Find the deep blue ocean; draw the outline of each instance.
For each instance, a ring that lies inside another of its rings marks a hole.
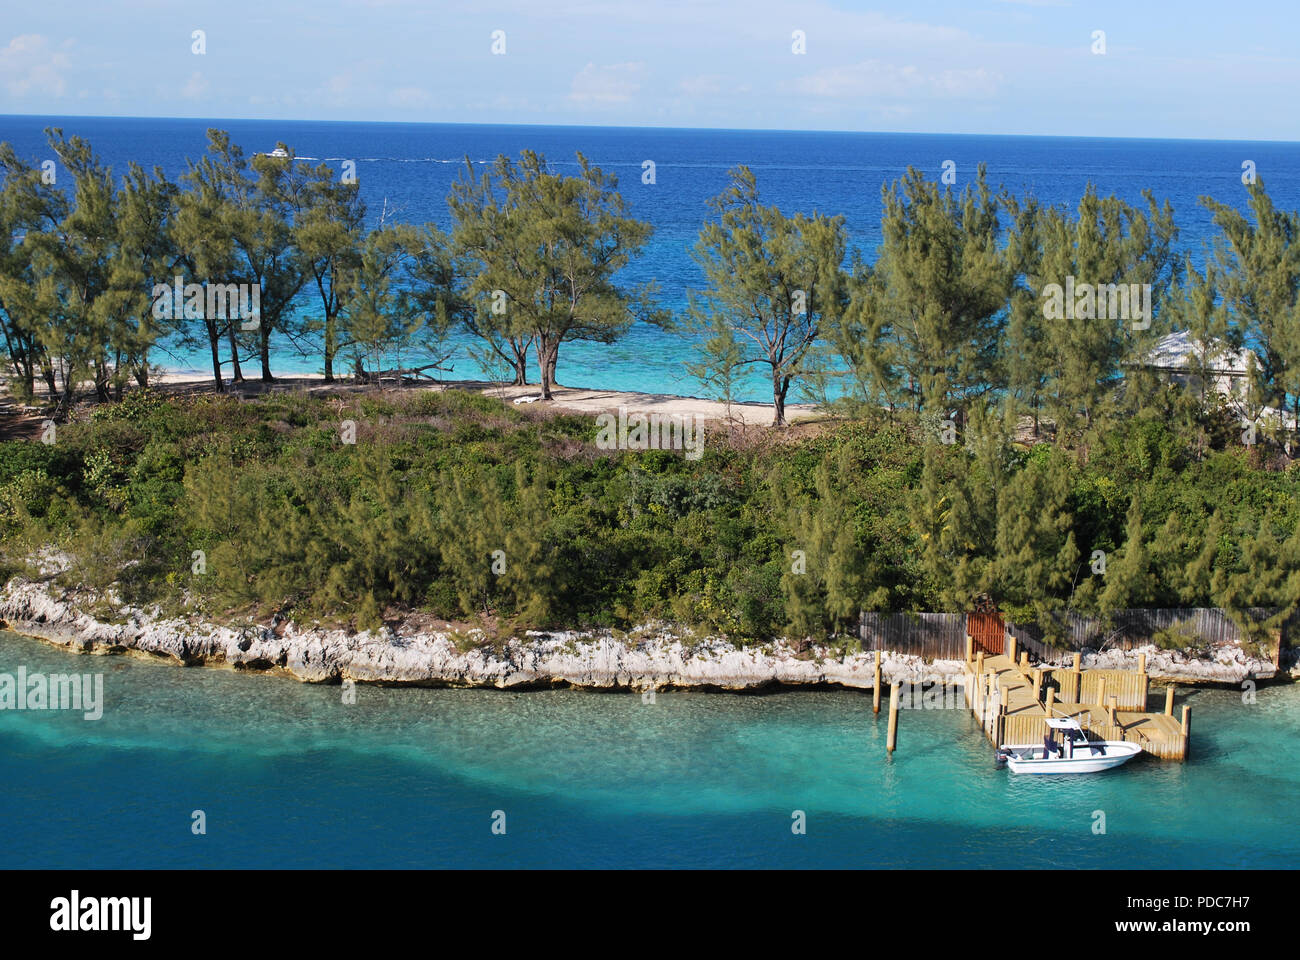
[[[655,226],[651,244],[625,274],[627,282],[658,281],[664,306],[680,312],[688,289],[701,287],[703,277],[689,253],[709,212],[705,201],[725,188],[728,169],[744,163],[755,171],[763,201],[786,210],[845,215],[853,246],[870,261],[880,240],[881,188],[914,166],[937,180],[947,159],[955,162],[959,188],[985,163],[991,184],[1053,204],[1076,205],[1088,183],[1137,204],[1145,188],[1173,205],[1184,249],[1199,263],[1214,230],[1198,198],[1204,195],[1243,206],[1242,161],[1252,161],[1278,207],[1300,209],[1300,144],[986,136],[796,132],[761,132],[627,128],[164,119],[0,117],[0,137],[30,161],[51,158],[42,130],[49,125],[85,137],[119,174],[131,160],[177,177],[205,151],[208,127],[226,129],[248,154],[270,150],[282,140],[301,157],[326,161],[342,172],[344,161],[352,160],[373,221],[387,208],[390,218],[450,226],[445,197],[468,157],[477,171],[497,156],[532,148],[558,168],[577,170],[576,151],[617,176],[632,213]],[[683,366],[695,358],[689,337],[641,325],[616,345],[570,344],[562,349],[557,378],[569,386],[700,395],[703,391]],[[320,359],[298,354],[283,340],[273,360],[276,373],[319,372]],[[164,366],[210,373],[204,351],[171,349],[154,358]],[[741,390],[741,399],[771,402],[770,388],[755,369]],[[482,373],[462,348],[453,359],[455,379],[478,378]],[[643,161],[655,162],[655,184],[642,184]]]

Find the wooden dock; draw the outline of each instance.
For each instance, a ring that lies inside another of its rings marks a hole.
[[[1079,656],[1075,654],[1073,670],[1030,668],[1026,653],[1016,662],[1014,640],[1008,640],[1008,655],[988,655],[974,650],[974,645],[968,640],[964,679],[965,698],[973,714],[993,744],[1041,744],[1047,732],[1046,717],[1075,717],[1089,739],[1137,742],[1146,752],[1162,759],[1186,760],[1191,710],[1185,704],[1180,719],[1173,716],[1173,687],[1167,687],[1164,712],[1147,712],[1148,680],[1143,657],[1138,672],[1114,670],[1079,670]]]

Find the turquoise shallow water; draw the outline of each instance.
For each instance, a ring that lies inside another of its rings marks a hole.
[[[1295,828],[1300,775],[1293,748],[1300,731],[1300,689],[1266,687],[1251,706],[1230,690],[1189,693],[1193,711],[1193,760],[1168,765],[1143,758],[1115,772],[1092,777],[1018,778],[994,767],[991,749],[962,710],[909,711],[901,715],[899,752],[886,759],[883,719],[872,718],[870,697],[846,692],[795,692],[761,696],[660,693],[652,705],[631,694],[357,688],[356,704],[343,704],[340,688],[116,657],[81,657],[10,634],[0,634],[0,672],[103,672],[106,706],[101,721],[85,721],[79,713],[0,711],[0,867],[944,867],[1291,867],[1300,862],[1300,833]],[[206,812],[207,835],[191,834],[191,811]],[[790,832],[795,809],[806,812],[807,834]],[[495,810],[506,812],[506,835],[490,832]],[[1105,811],[1106,834],[1092,833],[1096,810]]]

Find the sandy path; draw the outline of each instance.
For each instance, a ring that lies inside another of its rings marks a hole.
[[[553,400],[541,402],[539,386],[504,386],[483,381],[447,381],[422,385],[407,385],[404,389],[470,389],[509,401],[521,400],[530,405],[541,404],[574,411],[594,414],[624,408],[630,412],[657,413],[661,415],[698,416],[711,420],[725,420],[729,416],[725,403],[706,399],[673,395],[557,386],[553,388]],[[240,388],[241,393],[247,395],[273,390],[305,389],[311,391],[363,392],[374,388],[350,383],[347,379],[326,385],[321,374],[298,374],[278,378],[272,385],[265,385],[259,380],[248,380]],[[731,405],[730,417],[737,422],[749,425],[769,425],[773,420],[772,404],[736,403]],[[211,386],[211,377],[189,371],[166,371],[154,377],[157,384],[169,387],[203,389]],[[818,416],[814,406],[806,404],[788,404],[786,408],[787,420],[792,421]]]

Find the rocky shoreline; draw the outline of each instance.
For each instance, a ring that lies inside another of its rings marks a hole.
[[[0,592],[0,627],[83,654],[135,653],[183,664],[277,673],[310,683],[376,683],[396,685],[522,689],[567,686],[594,689],[684,689],[740,691],[779,687],[873,688],[874,654],[844,654],[819,646],[800,652],[784,641],[738,646],[722,638],[682,639],[665,627],[643,628],[631,636],[604,632],[531,632],[496,645],[471,646],[449,633],[404,628],[352,633],[340,629],[302,628],[290,622],[272,626],[226,626],[189,618],[165,618],[141,609],[116,605],[116,622],[101,621],[86,611],[100,598],[81,596],[50,584],[14,577]],[[1149,646],[1129,650],[1083,651],[1084,668],[1136,669],[1138,653],[1147,653],[1147,672],[1154,681],[1240,685],[1243,680],[1295,679],[1300,673],[1292,650],[1279,671],[1271,661],[1249,656],[1237,645],[1226,645],[1199,659]],[[962,662],[886,653],[881,666],[885,681],[910,683],[957,682],[962,674]],[[1064,655],[1047,666],[1066,666],[1070,658]]]

